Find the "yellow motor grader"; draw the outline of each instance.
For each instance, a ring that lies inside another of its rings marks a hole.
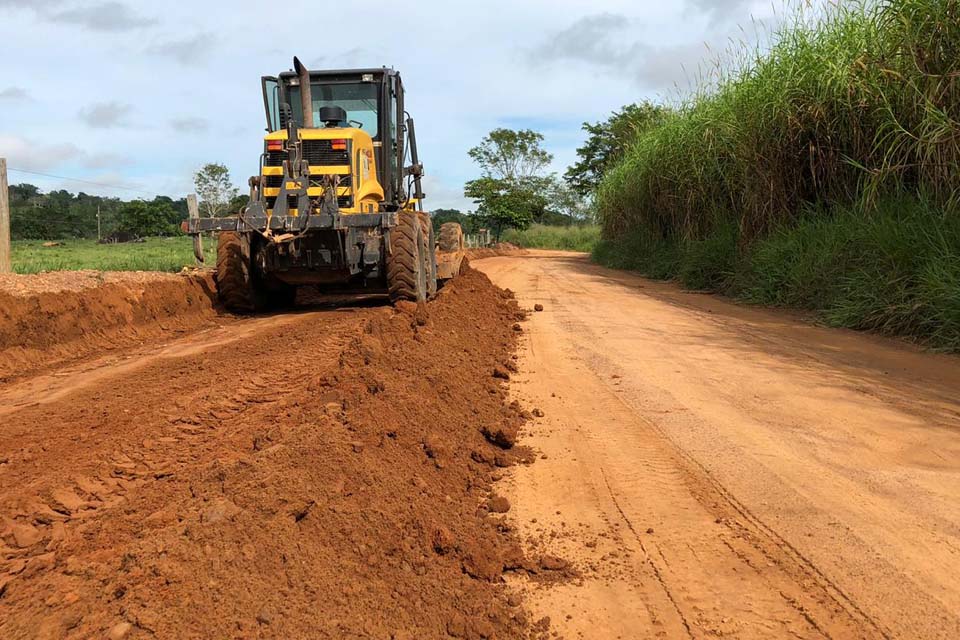
[[[460,272],[464,254],[463,232],[457,223],[447,223],[435,234],[430,214],[423,210],[422,167],[418,157],[414,121],[404,109],[404,90],[399,73],[390,68],[310,71],[295,57],[294,70],[261,79],[267,126],[258,174],[250,179],[250,203],[234,216],[223,218],[194,218],[183,223],[185,232],[192,234],[218,230],[217,283],[220,300],[228,308],[245,312],[292,304],[298,285],[318,285],[323,291],[346,293],[387,293],[391,300],[423,301],[436,293],[439,284]]]

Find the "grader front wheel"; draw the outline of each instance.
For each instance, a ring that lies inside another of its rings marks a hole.
[[[437,265],[437,274],[441,283],[451,279],[464,272],[467,261],[465,254],[465,240],[460,223],[450,222],[441,225],[439,240],[439,250],[436,257]]]
[[[437,292],[437,266],[436,249],[437,241],[432,219],[430,214],[426,212],[418,212],[419,220],[425,236],[425,250],[423,254],[424,267],[427,275],[427,294],[428,298],[434,297]]]
[[[398,225],[391,229],[391,250],[387,258],[386,266],[388,291],[391,302],[406,300],[416,302],[425,301],[428,296],[428,269],[424,259],[427,248],[423,226],[417,212],[400,211]]]
[[[464,251],[464,238],[461,225],[455,222],[449,222],[443,224],[440,229],[439,246],[440,251],[450,253]]]

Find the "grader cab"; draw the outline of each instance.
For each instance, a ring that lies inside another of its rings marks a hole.
[[[388,294],[391,300],[423,301],[433,295],[442,281],[457,275],[463,262],[463,234],[458,224],[445,224],[436,239],[430,214],[423,210],[422,167],[419,160],[414,123],[404,109],[404,89],[399,72],[386,68],[311,72],[295,57],[294,70],[262,79],[267,129],[257,175],[250,179],[250,202],[232,217],[192,219],[183,224],[186,232],[193,234],[218,230],[217,281],[221,302],[230,309],[248,311],[292,303],[299,285],[314,285],[331,292]]]

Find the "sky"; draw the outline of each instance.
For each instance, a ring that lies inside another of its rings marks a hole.
[[[178,198],[192,191],[192,174],[206,162],[226,163],[238,188],[257,170],[265,124],[259,77],[289,70],[295,54],[313,69],[390,66],[400,71],[406,90],[406,108],[415,119],[428,208],[474,208],[463,195],[463,184],[480,173],[466,153],[495,127],[530,128],[541,132],[554,159],[551,170],[561,173],[576,160],[576,149],[583,141],[582,122],[603,120],[622,105],[644,100],[675,101],[689,87],[692,78],[732,41],[755,39],[756,26],[776,18],[770,0],[522,0],[383,2],[357,0],[347,3],[291,0],[287,2],[196,1],[138,2],[131,0],[0,0],[0,35],[5,53],[0,59],[0,156],[8,159],[10,183],[31,182],[45,191],[56,189],[129,198],[167,195]],[[49,174],[75,180],[37,176],[11,169]]]

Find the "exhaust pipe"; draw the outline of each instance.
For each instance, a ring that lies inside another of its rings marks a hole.
[[[293,57],[294,69],[299,78],[300,88],[300,95],[303,117],[303,128],[315,128],[312,107],[312,96],[309,71],[300,61],[297,57]]]

